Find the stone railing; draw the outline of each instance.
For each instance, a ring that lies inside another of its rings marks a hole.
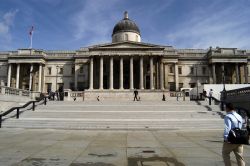
[[[12,87],[0,86],[0,94],[5,95],[12,95],[16,96],[27,97],[32,99],[36,99],[35,98],[40,96],[40,92],[31,91],[19,89],[13,88]]]

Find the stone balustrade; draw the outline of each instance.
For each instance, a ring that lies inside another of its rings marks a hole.
[[[32,99],[36,99],[35,98],[40,96],[40,93],[39,92],[31,91],[24,90],[20,89],[12,88],[13,87],[0,86],[0,94],[5,95],[11,95],[16,96],[27,97]]]

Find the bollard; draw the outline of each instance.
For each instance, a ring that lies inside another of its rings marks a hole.
[[[32,104],[32,110],[35,111],[35,101],[33,101]]]
[[[44,100],[44,104],[45,106],[47,102],[47,98],[45,96]]]
[[[19,119],[19,108],[17,108],[16,120],[17,119]]]

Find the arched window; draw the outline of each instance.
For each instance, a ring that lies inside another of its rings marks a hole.
[[[128,34],[125,34],[125,40],[128,41]]]

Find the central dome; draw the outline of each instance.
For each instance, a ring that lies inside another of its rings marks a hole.
[[[128,16],[128,12],[125,12],[124,15],[124,19],[118,22],[114,27],[112,36],[112,40],[113,42],[128,41],[133,41],[140,42],[141,38],[140,37],[140,31],[138,27],[135,22],[129,19]]]

